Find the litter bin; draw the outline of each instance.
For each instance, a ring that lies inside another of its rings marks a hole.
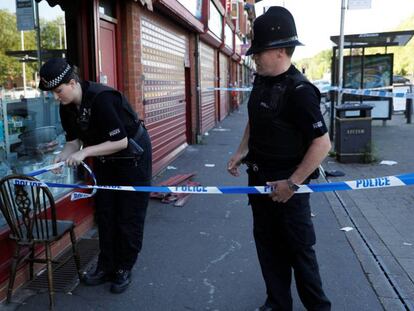
[[[346,163],[363,163],[370,162],[372,158],[371,149],[371,111],[373,107],[372,105],[364,104],[346,104],[336,107],[335,144],[336,155],[339,162]]]

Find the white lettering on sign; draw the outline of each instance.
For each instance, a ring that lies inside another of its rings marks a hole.
[[[99,186],[100,188],[107,189],[120,189],[123,187],[119,186],[111,185],[108,185],[104,186]]]
[[[174,190],[179,191],[193,192],[197,193],[208,192],[207,188],[204,186],[178,186],[174,188],[176,189]]]
[[[270,193],[274,190],[273,186],[264,186],[264,192],[266,193]]]
[[[46,187],[45,186],[42,182],[31,181],[21,180],[15,180],[14,183],[15,185],[26,186],[42,187]]]
[[[380,187],[389,186],[391,185],[391,181],[390,180],[388,177],[379,177],[381,178],[366,179],[360,180],[356,180],[356,188],[361,188]]]
[[[365,133],[365,129],[348,129],[346,132],[346,134],[351,135],[358,135],[363,134]]]
[[[90,194],[87,194],[76,192],[72,194],[72,200],[83,199],[81,198],[86,198],[90,197]]]

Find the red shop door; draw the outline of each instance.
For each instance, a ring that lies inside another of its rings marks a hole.
[[[99,58],[99,62],[100,82],[107,85],[117,89],[118,86],[117,81],[117,66],[116,62],[117,58],[116,49],[116,25],[100,19],[100,27]]]

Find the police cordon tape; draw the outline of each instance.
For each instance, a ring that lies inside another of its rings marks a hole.
[[[98,189],[103,190],[125,191],[144,192],[174,193],[197,194],[269,194],[274,189],[270,186],[225,186],[221,187],[207,186],[119,186],[97,185],[95,180],[95,185],[67,184],[56,183],[37,181],[32,181],[20,179],[14,179],[14,185],[58,188],[89,189],[93,190],[93,194],[88,194],[77,192],[72,194],[72,200],[87,198],[93,196]],[[309,184],[299,185],[299,189],[294,193],[332,192],[331,191],[370,189],[414,185],[414,173],[406,174],[355,180],[339,182],[319,184]],[[93,173],[87,165],[83,163],[83,166],[93,175]]]
[[[394,98],[409,98],[413,99],[414,97],[414,93],[402,92],[391,92],[383,90],[363,89],[353,89],[345,88],[341,89],[338,87],[331,87],[330,90],[337,91],[342,91],[342,93],[349,94],[367,96],[381,97]]]
[[[38,170],[33,171],[27,174],[29,176],[34,177],[50,171],[57,170],[58,170],[66,164],[62,161],[57,163],[46,166]],[[89,193],[73,192],[71,195],[71,201],[89,198],[95,195],[97,189],[93,189],[92,193],[88,194]],[[92,170],[87,164],[82,161],[81,164],[88,172],[90,175],[96,187],[97,183],[95,175]]]
[[[229,91],[244,92],[248,92],[252,90],[252,87],[234,87],[230,88],[220,87],[208,87],[204,88],[198,88],[199,90],[204,91]]]
[[[345,94],[349,94],[367,96],[379,97],[396,98],[409,98],[414,99],[414,93],[404,92],[391,92],[383,90],[373,89],[360,89],[340,88],[335,86],[329,87],[329,91],[334,91],[339,92],[340,90]],[[250,92],[253,87],[230,88],[218,87],[208,87],[206,88],[200,88],[200,90],[205,91],[227,91],[246,92]]]

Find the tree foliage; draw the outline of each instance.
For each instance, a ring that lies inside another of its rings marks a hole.
[[[3,85],[7,82],[12,82],[22,76],[22,64],[18,58],[6,55],[6,51],[22,51],[21,36],[21,32],[17,30],[16,19],[16,15],[7,10],[1,9],[0,14],[0,85]],[[63,23],[63,17],[59,17],[52,21],[40,20],[41,30],[41,45],[42,49],[60,49],[59,38],[59,28]],[[24,31],[24,50],[37,50],[36,31]],[[27,81],[33,80],[34,73],[39,70],[37,62],[31,62],[26,64],[26,77]]]

